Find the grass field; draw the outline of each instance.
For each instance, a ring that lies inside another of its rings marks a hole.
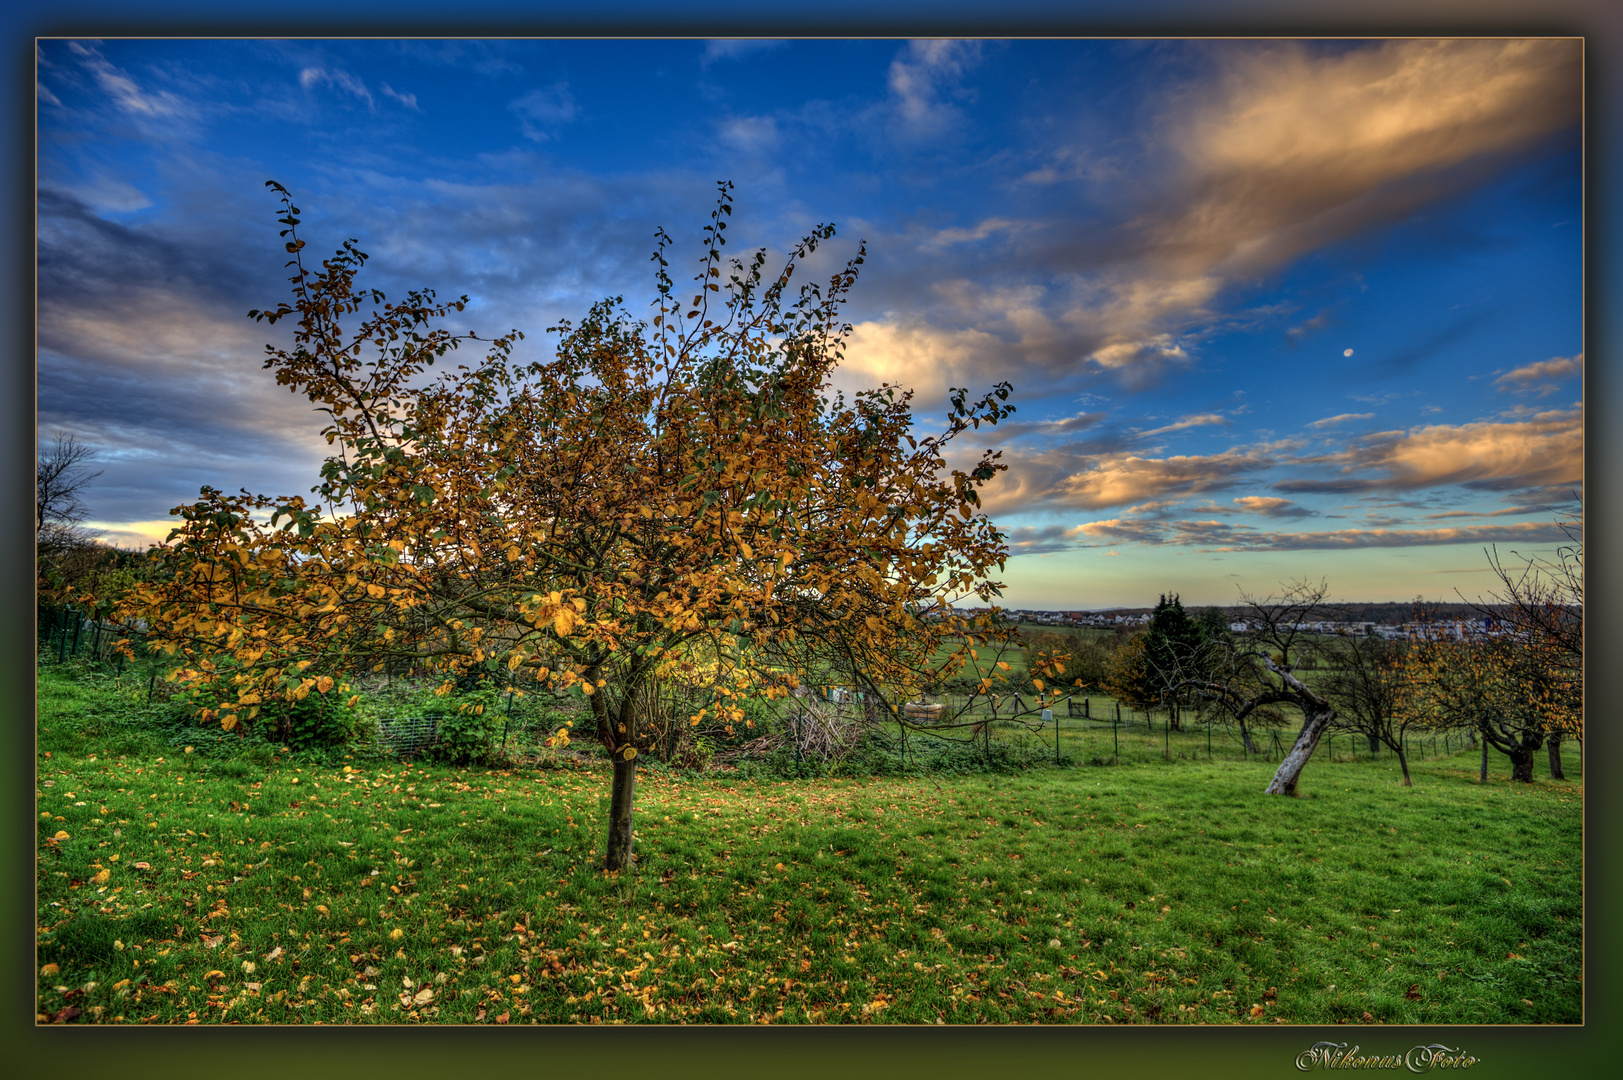
[[[1296,800],[1262,796],[1273,763],[1136,753],[1111,766],[1038,767],[1007,775],[782,781],[648,771],[638,785],[638,870],[613,876],[599,870],[608,790],[607,769],[457,769],[368,757],[304,759],[261,746],[248,755],[203,757],[154,739],[139,687],[76,679],[48,667],[39,674],[38,1012],[42,1020],[113,1023],[1242,1023],[1574,1023],[1582,1020],[1582,782],[1507,783],[1502,759],[1485,787],[1468,751],[1414,763],[1415,787],[1400,789],[1391,758],[1311,762]]]

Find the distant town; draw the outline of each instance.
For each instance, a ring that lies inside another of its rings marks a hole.
[[[1365,602],[1329,605],[1324,618],[1295,624],[1295,630],[1313,633],[1407,639],[1417,636],[1445,636],[1462,638],[1468,635],[1499,632],[1499,619],[1493,615],[1494,605],[1475,606],[1462,603],[1427,605],[1430,622],[1418,622],[1414,603]],[[1117,608],[1095,611],[1065,611],[1001,608],[1002,617],[1012,623],[1060,628],[1135,629],[1149,625],[1153,608]],[[1232,633],[1245,633],[1259,628],[1254,612],[1242,606],[1219,607]],[[986,607],[959,609],[965,614],[987,613]],[[1188,605],[1191,613],[1201,606]]]

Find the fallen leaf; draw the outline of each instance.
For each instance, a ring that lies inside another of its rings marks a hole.
[[[1412,984],[1405,993],[1405,999],[1417,1000],[1421,997],[1419,984]]]
[[[432,988],[424,987],[415,994],[411,1000],[413,1006],[420,1007],[425,1005],[432,1001],[434,996]]]
[[[132,863],[133,868],[139,871],[147,871],[151,869],[151,867],[149,863],[142,861]]]
[[[1253,1005],[1250,1010],[1250,1015],[1253,1017],[1259,1016],[1263,1014],[1265,1010],[1262,1005]]]
[[[82,1014],[82,1010],[73,1006],[65,1006],[52,1016],[51,1022],[56,1023],[64,1023]]]
[[[1366,1011],[1362,1014],[1362,1018],[1365,1023],[1375,1023],[1375,1017],[1370,1013]]]
[[[510,1013],[506,1011],[497,1015],[496,1020],[497,1024],[507,1024],[510,1018]]]
[[[284,955],[284,949],[278,946],[262,957],[267,962],[273,961]]]
[[[207,948],[212,950],[221,944],[224,940],[224,934],[210,936],[211,935],[202,935],[202,942]]]
[[[59,966],[54,963],[48,963],[41,968],[41,975],[54,975],[59,973]]]

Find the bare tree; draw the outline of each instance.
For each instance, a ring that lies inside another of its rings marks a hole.
[[[1255,599],[1242,594],[1241,599],[1248,609],[1247,621],[1257,628],[1240,641],[1218,645],[1222,653],[1205,676],[1182,677],[1175,685],[1215,702],[1240,721],[1272,706],[1287,705],[1301,710],[1304,724],[1265,793],[1294,795],[1300,775],[1324,732],[1337,715],[1332,702],[1297,678],[1293,672],[1298,662],[1317,647],[1308,638],[1310,620],[1321,614],[1328,591],[1326,584],[1297,581],[1284,588],[1280,596]]]
[[[41,449],[38,455],[36,477],[36,520],[37,542],[43,548],[63,547],[87,537],[78,527],[89,512],[82,498],[83,491],[102,472],[90,470],[87,463],[94,457],[94,448],[80,442],[71,434],[58,431],[50,445]]]
[[[1405,643],[1374,637],[1350,639],[1338,649],[1332,671],[1324,685],[1325,695],[1338,709],[1337,727],[1365,736],[1370,742],[1372,750],[1383,743],[1398,756],[1404,786],[1412,786],[1404,744],[1404,736],[1415,716],[1403,707],[1408,678],[1404,662]]]

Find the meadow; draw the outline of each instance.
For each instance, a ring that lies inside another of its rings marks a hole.
[[[264,743],[233,751],[180,746],[138,678],[100,675],[48,664],[38,672],[38,1015],[41,1022],[366,1024],[677,1023],[1099,1024],[1578,1023],[1582,1018],[1582,780],[1508,784],[1500,760],[1483,786],[1474,751],[1443,752],[1412,763],[1414,788],[1401,789],[1391,757],[1315,756],[1296,799],[1263,796],[1273,762],[1163,753],[1164,732],[1147,731],[1110,765],[1077,750],[1058,768],[1033,755],[998,770],[786,779],[748,768],[688,772],[652,767],[639,778],[636,870],[612,875],[601,870],[608,769],[562,757],[547,767],[455,767],[361,752],[298,755]]]

